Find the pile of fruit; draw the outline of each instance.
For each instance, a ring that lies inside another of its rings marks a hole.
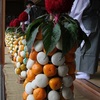
[[[27,76],[23,84],[25,90],[23,93],[23,100],[60,100],[73,99],[73,82],[75,78],[74,76],[75,68],[75,60],[74,62],[75,57],[75,53],[76,47],[74,47],[63,57],[62,58],[62,53],[61,38],[59,41],[56,46],[54,50],[47,55],[46,54],[43,43],[41,35],[41,33],[38,33],[34,43],[30,55],[29,53],[29,58],[27,62],[26,66],[28,70],[27,71]]]
[[[6,33],[5,36],[5,43],[9,50],[8,52],[10,53],[12,62],[14,63],[15,67],[15,74],[20,75],[18,76],[22,79],[25,79],[26,77],[26,72],[27,70],[26,65],[29,55],[28,49],[26,43],[26,36],[25,35],[15,34],[15,32],[9,32],[11,33]]]

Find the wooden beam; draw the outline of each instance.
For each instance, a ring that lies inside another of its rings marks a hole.
[[[77,80],[77,78],[74,82],[74,85],[77,90],[85,97],[86,97],[90,100],[100,100],[100,87],[97,86],[86,80]]]
[[[0,64],[4,65],[4,61],[5,63],[4,58],[5,60],[4,56],[5,52],[3,51],[5,51],[5,47],[4,43],[5,39],[5,0],[0,0]]]

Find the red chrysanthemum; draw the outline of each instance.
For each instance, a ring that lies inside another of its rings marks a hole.
[[[53,14],[57,13],[55,14],[62,13],[69,12],[72,6],[74,0],[45,0],[45,6],[48,13],[53,13],[51,14],[55,13]]]
[[[17,27],[20,26],[20,22],[18,18],[17,18],[13,20],[13,27]]]
[[[13,23],[14,19],[12,20],[11,21],[9,25],[11,27],[13,27]]]
[[[27,21],[28,20],[28,16],[27,12],[23,11],[19,16],[20,17],[18,17],[21,22]]]

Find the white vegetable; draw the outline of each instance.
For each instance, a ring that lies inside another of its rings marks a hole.
[[[38,52],[43,50],[43,41],[42,40],[38,40],[34,43],[34,47],[35,51],[37,51]]]
[[[53,90],[49,92],[48,95],[48,100],[60,100],[60,94],[56,91]]]
[[[48,63],[49,61],[49,59],[47,55],[43,52],[39,52],[37,55],[37,61],[42,65],[44,65]]]
[[[26,68],[29,69],[31,68],[34,63],[34,60],[33,60],[29,58],[27,62]]]
[[[72,100],[73,96],[73,94],[70,88],[66,87],[63,87],[62,91],[62,95],[64,99]]]
[[[44,74],[38,74],[35,79],[36,83],[37,86],[43,88],[47,86],[48,85],[48,81],[49,81],[47,76]]]
[[[35,100],[34,96],[32,95],[34,94],[30,94],[28,95],[26,100]]]
[[[63,65],[65,61],[65,57],[62,57],[62,53],[60,52],[55,53],[51,58],[51,61],[54,65],[59,66]]]
[[[25,71],[21,71],[21,78],[24,78],[25,79],[27,75],[27,72]]]
[[[25,91],[27,94],[31,94],[33,90],[33,88],[31,86],[31,82],[28,82],[25,87]]]
[[[70,76],[66,76],[68,77],[63,77],[63,80],[62,78],[64,86],[66,87],[70,87],[72,85],[73,81],[72,77]]]
[[[58,69],[58,75],[62,77],[66,76],[68,73],[68,66],[66,65],[61,65],[63,66],[59,66]]]

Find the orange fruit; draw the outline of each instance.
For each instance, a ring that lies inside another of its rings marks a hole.
[[[17,40],[13,42],[14,45],[18,45],[18,40]]]
[[[36,59],[38,52],[34,51],[32,51],[29,56],[30,59],[35,60],[36,60]]]
[[[29,81],[33,81],[31,80],[35,79],[35,75],[31,69],[29,69],[27,74],[27,78]]]
[[[26,84],[29,82],[28,78],[26,78],[23,84],[23,85],[25,89]]]
[[[46,92],[44,88],[37,88],[33,91],[33,95],[35,99],[36,100],[44,100],[46,97]]]
[[[28,95],[25,91],[24,91],[22,95],[23,99],[24,100],[26,100]]]
[[[22,63],[23,61],[23,57],[19,56],[17,56],[17,62],[18,62]]]
[[[26,52],[26,58],[29,58],[29,52]]]
[[[73,82],[75,79],[75,74],[70,74],[71,78],[72,76]]]
[[[56,90],[60,89],[62,85],[62,81],[61,78],[57,77],[51,79],[50,78],[49,85],[52,90]]]
[[[56,65],[51,64],[47,64],[43,67],[43,71],[46,76],[51,77],[55,75],[56,75],[57,71],[56,67],[54,66]]]
[[[52,56],[57,50],[57,48],[54,48],[48,55],[48,56]],[[45,49],[44,52],[46,53]]]
[[[66,63],[67,62],[73,62],[75,59],[75,53],[67,53],[65,56]]]
[[[24,50],[24,45],[19,45],[19,50],[22,51]]]
[[[74,45],[69,52],[70,53],[74,53],[76,50],[78,46],[79,45]]]
[[[69,71],[68,69],[68,74],[74,74],[76,69],[76,67],[75,62],[70,62],[72,63],[67,63],[68,67]]]
[[[42,65],[36,62],[37,63],[33,64],[32,68],[32,72],[36,75],[41,73],[43,70],[43,69]]]
[[[13,61],[16,62],[16,57],[13,57]]]
[[[42,39],[42,30],[39,28],[36,38],[36,39],[40,39],[38,40]]]
[[[71,90],[74,91],[74,86],[73,83],[70,87]]]

